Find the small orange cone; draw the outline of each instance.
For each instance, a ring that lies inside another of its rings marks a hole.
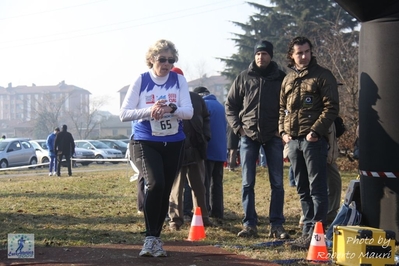
[[[191,224],[188,240],[191,241],[196,241],[200,240],[205,239],[206,235],[205,234],[205,229],[203,223],[201,209],[200,207],[196,207],[194,215],[192,219]]]
[[[329,256],[326,245],[325,240],[323,226],[321,222],[316,222],[315,228],[312,237],[307,257],[307,260],[314,261],[329,261]]]

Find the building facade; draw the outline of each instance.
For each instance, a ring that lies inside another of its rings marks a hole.
[[[34,125],[33,121],[37,120],[44,114],[49,114],[57,112],[57,117],[62,118],[70,116],[72,112],[76,115],[84,116],[90,112],[90,92],[86,90],[73,85],[68,85],[63,81],[56,85],[44,86],[37,86],[34,84],[27,86],[26,85],[13,87],[10,82],[6,88],[0,86],[0,132],[8,137],[20,136],[25,133],[15,131],[16,129],[29,130]]]

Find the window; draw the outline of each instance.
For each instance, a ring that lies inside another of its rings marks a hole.
[[[31,145],[27,142],[23,141],[25,142],[22,142],[23,147],[26,149],[30,149],[31,147]]]

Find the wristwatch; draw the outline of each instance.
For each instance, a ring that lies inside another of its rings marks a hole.
[[[177,109],[177,108],[176,104],[172,103],[171,102],[168,106],[173,109],[171,110],[173,111],[169,112],[173,114]]]
[[[314,138],[319,138],[319,136],[316,132],[312,131],[311,132],[311,137]]]

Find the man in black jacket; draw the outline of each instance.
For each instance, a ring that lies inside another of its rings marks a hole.
[[[260,148],[262,145],[268,162],[269,178],[271,189],[271,196],[269,216],[271,228],[269,237],[284,238],[290,238],[283,227],[285,220],[283,213],[284,199],[283,174],[283,143],[278,134],[279,102],[281,83],[285,74],[272,59],[273,55],[273,45],[265,39],[256,44],[254,49],[255,59],[250,65],[248,69],[240,73],[235,80],[228,94],[225,106],[227,119],[235,133],[241,136],[240,155],[242,170],[242,202],[245,215],[243,221],[243,230],[238,233],[239,237],[257,236],[257,225],[258,219],[255,207],[255,195],[254,191],[256,171],[256,162],[258,158]]]
[[[68,169],[68,175],[70,176],[72,175],[71,158],[72,156],[75,152],[75,146],[74,139],[71,133],[67,131],[67,125],[63,125],[62,128],[61,132],[58,133],[55,140],[55,149],[57,156],[57,176],[61,176],[61,171],[60,173],[62,159],[63,159],[64,155],[65,157]]]

